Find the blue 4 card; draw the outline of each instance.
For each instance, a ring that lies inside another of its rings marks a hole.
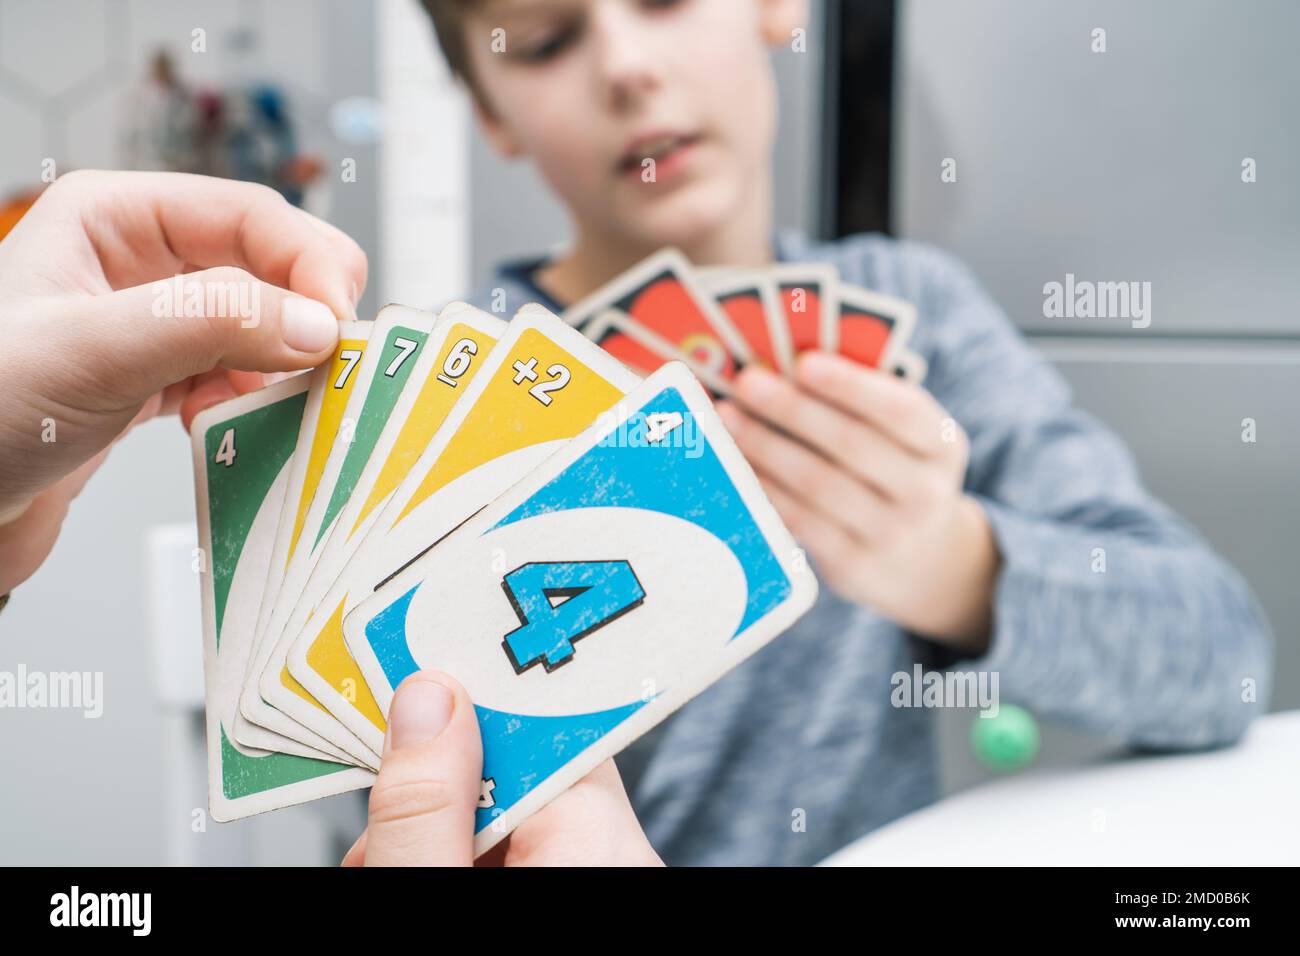
[[[515,486],[358,605],[344,620],[344,635],[386,717],[396,685],[419,668],[441,669],[464,683],[477,709],[484,745],[484,783],[476,820],[476,853],[485,852],[528,816],[791,625],[816,600],[816,580],[697,382],[682,363],[669,363]]]

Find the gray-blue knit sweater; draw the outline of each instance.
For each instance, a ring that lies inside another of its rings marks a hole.
[[[809,864],[862,835],[937,798],[935,711],[891,705],[891,676],[921,663],[998,672],[1000,696],[1046,718],[1144,748],[1200,748],[1234,742],[1267,699],[1272,654],[1269,627],[1245,583],[1194,531],[1144,489],[1130,454],[1110,431],[1075,407],[1061,375],[1032,349],[964,266],[932,247],[869,234],[822,245],[785,233],[775,240],[782,261],[827,261],[837,266],[843,280],[914,302],[919,312],[911,346],[930,362],[926,385],[970,436],[971,459],[964,486],[988,514],[1001,555],[990,650],[978,660],[953,662],[934,644],[864,607],[842,600],[826,587],[807,616],[617,758],[635,809],[653,845],[669,864]],[[509,315],[529,300],[563,311],[531,278],[540,260],[507,265],[468,301]],[[1257,702],[1243,701],[1243,680],[1255,682]]]

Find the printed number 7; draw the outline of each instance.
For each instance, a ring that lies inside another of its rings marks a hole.
[[[384,372],[385,377],[393,377],[405,361],[419,345],[416,341],[402,337],[396,337],[393,341],[394,346],[398,349],[398,353]]]
[[[333,387],[336,389],[342,389],[345,385],[349,376],[361,357],[362,351],[353,349],[344,349],[339,354],[340,360],[344,363],[344,367],[341,371]]]

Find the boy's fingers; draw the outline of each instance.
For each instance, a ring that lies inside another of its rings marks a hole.
[[[134,286],[186,271],[234,264],[264,281],[325,303],[341,319],[355,318],[355,301],[367,278],[365,255],[353,240],[288,203],[274,190],[255,184],[180,173],[109,173],[86,171],[63,176],[50,191],[51,200],[67,194],[109,282],[117,289]]]
[[[853,475],[891,497],[902,499],[907,491],[918,460],[889,437],[870,424],[803,392],[781,377],[751,366],[736,381],[736,398],[752,414],[782,429],[846,468]]]
[[[442,673],[427,671],[412,675],[400,684],[389,711],[389,724],[380,771],[371,793],[364,859],[367,866],[421,865],[468,866],[473,862],[474,816],[481,790],[482,755],[480,731],[475,711],[464,688]]]
[[[801,387],[849,414],[867,421],[917,455],[930,456],[941,454],[945,449],[942,439],[943,422],[948,417],[940,405],[926,390],[886,372],[867,368],[841,356],[824,352],[810,351],[801,355],[796,364],[796,380]]]
[[[338,322],[327,306],[260,281],[243,270],[228,267],[208,270],[75,302],[72,320],[49,324],[49,332],[85,365],[86,380],[104,385],[108,395],[126,395],[141,401],[173,384],[218,366],[251,371],[285,371],[311,367],[327,359],[338,342]]]
[[[832,582],[843,578],[853,568],[861,563],[862,551],[857,541],[844,530],[793,496],[769,477],[760,473],[759,478],[765,492],[794,537],[811,552],[818,564],[819,572]]]
[[[882,519],[885,506],[881,498],[861,482],[817,453],[760,422],[725,400],[716,406],[719,415],[749,462],[757,469],[770,476],[792,495],[830,519],[850,527],[860,536],[867,537],[864,532]]]

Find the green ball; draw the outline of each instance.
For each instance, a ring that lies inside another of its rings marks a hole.
[[[1003,704],[995,717],[977,717],[972,721],[971,744],[976,757],[988,767],[1000,771],[1014,770],[1028,765],[1036,756],[1039,745],[1039,731],[1035,720],[1028,711],[1015,705]]]

